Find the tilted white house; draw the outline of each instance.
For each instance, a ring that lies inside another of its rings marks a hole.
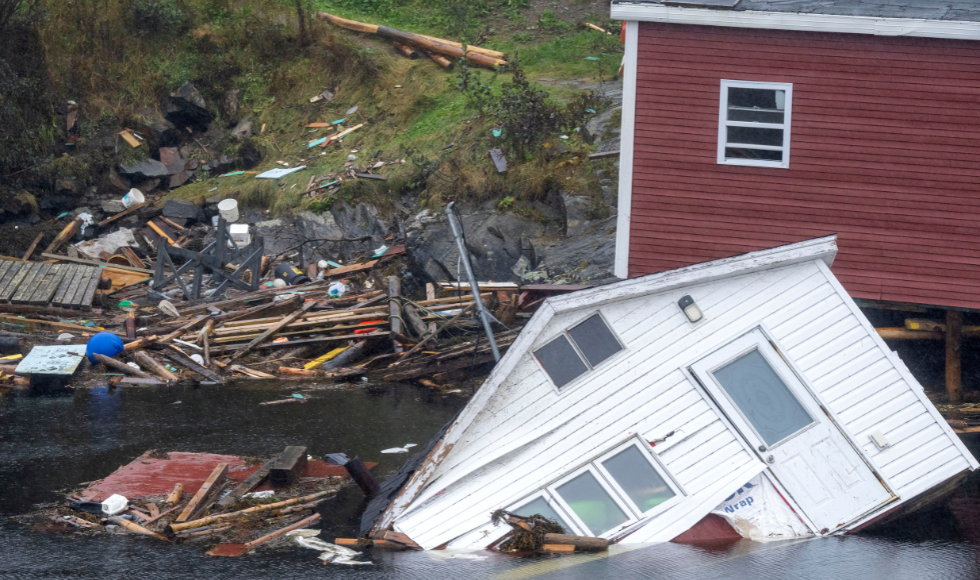
[[[673,270],[548,299],[448,431],[421,459],[407,482],[373,524],[372,535],[391,529],[405,534],[424,548],[483,548],[511,529],[490,524],[490,513],[498,509],[558,517],[570,533],[604,537],[623,542],[666,542],[686,531],[750,479],[764,471],[814,535],[842,533],[946,491],[978,465],[897,356],[884,343],[829,270],[836,252],[835,236],[831,236]]]

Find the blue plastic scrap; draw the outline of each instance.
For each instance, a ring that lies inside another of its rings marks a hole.
[[[258,174],[255,178],[272,179],[277,179],[287,175],[306,168],[306,165],[289,168],[277,168]]]
[[[327,137],[322,137],[324,138],[317,139],[308,143],[308,148],[312,148],[313,147],[321,144],[327,140]]]
[[[347,119],[343,118],[342,119],[331,122],[331,125],[337,125],[342,123]]]

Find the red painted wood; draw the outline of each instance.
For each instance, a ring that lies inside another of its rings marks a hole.
[[[703,544],[728,544],[740,541],[743,537],[723,518],[715,514],[708,514],[688,530],[670,541],[674,543],[702,545]]]
[[[940,305],[980,308],[980,162],[980,42],[640,23],[639,40],[629,276],[637,276],[837,232],[839,251],[833,270],[853,297]],[[720,79],[793,83],[790,169],[720,165],[716,162]]]

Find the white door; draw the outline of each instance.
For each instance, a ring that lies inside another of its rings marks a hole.
[[[892,499],[892,495],[876,477],[810,393],[774,349],[760,330],[754,330],[695,363],[691,368],[722,410],[749,443],[801,509],[820,534],[829,533]]]

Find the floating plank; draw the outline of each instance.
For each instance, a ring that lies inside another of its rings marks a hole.
[[[63,305],[63,299],[67,291],[71,287],[77,276],[79,271],[83,266],[73,264],[69,264],[60,284],[51,301],[52,305],[60,306]]]
[[[51,268],[52,264],[39,264],[38,267],[34,268],[24,279],[14,294],[10,298],[10,302],[14,304],[25,304],[36,289],[36,285]]]
[[[42,264],[37,263],[23,263],[13,277],[3,290],[0,293],[0,301],[8,301],[13,295],[29,273]]]

